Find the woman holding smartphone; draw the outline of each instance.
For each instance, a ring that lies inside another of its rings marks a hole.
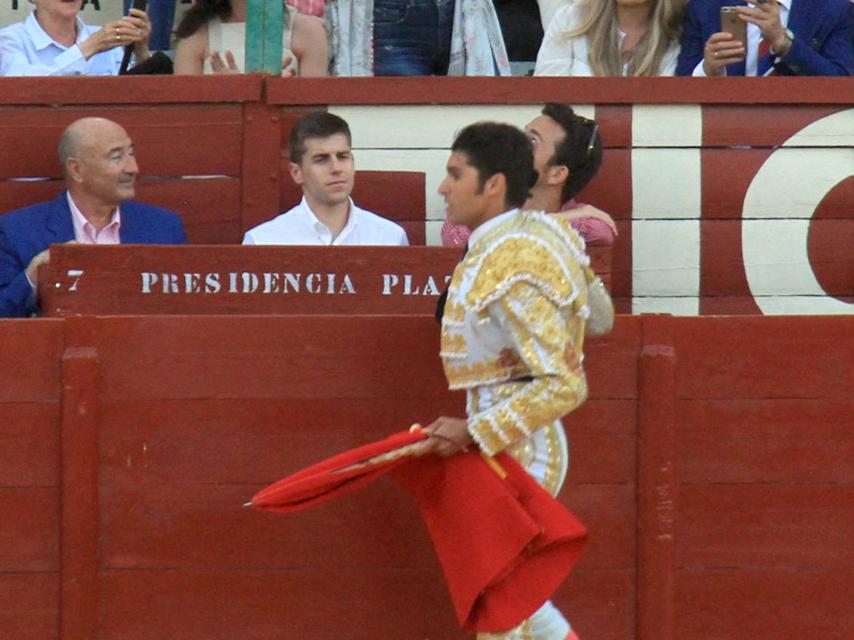
[[[131,8],[129,15],[100,27],[85,24],[78,16],[84,0],[29,0],[36,8],[25,20],[0,30],[0,76],[49,76],[118,75],[125,47],[132,45],[136,64],[149,58],[148,40],[151,30],[151,24],[146,12]]]
[[[534,75],[549,76],[671,76],[675,73],[685,0],[571,0],[558,9],[548,26],[537,59]]]

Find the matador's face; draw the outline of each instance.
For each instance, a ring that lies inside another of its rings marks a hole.
[[[438,188],[438,193],[445,198],[447,218],[454,224],[463,225],[473,229],[482,222],[487,212],[487,202],[477,169],[468,163],[468,159],[465,153],[459,152],[453,152],[446,165],[446,176]]]

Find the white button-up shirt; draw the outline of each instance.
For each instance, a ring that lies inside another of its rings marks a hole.
[[[86,25],[78,16],[77,21],[77,39],[75,44],[69,47],[56,42],[43,30],[36,18],[34,11],[22,22],[16,23],[0,30],[0,76],[68,76],[87,75],[94,76],[117,75],[121,64],[124,48],[118,47],[92,56],[89,60],[85,59],[78,45],[87,39],[102,27]]]
[[[297,206],[269,221],[257,226],[246,232],[242,243],[249,245],[336,245],[380,245],[405,246],[409,244],[405,230],[395,223],[358,207],[350,199],[350,210],[347,223],[338,236],[333,239],[331,230],[319,220],[304,197]]]

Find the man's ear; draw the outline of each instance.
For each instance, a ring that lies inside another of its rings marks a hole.
[[[301,168],[299,164],[293,162],[289,162],[289,172],[291,177],[295,184],[301,186],[304,182],[304,180]]]
[[[82,164],[78,158],[70,157],[66,159],[64,170],[65,168],[65,174],[72,182],[79,184],[83,182],[82,170]]]
[[[546,182],[551,186],[563,185],[570,177],[570,171],[566,165],[551,165],[546,170]]]
[[[503,173],[497,173],[485,180],[483,191],[485,195],[495,197],[506,193],[507,186],[506,177]]]

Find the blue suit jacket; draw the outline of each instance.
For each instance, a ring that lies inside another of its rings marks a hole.
[[[842,76],[854,74],[854,49],[852,45],[852,30],[854,26],[854,5],[848,0],[792,0],[787,26],[795,35],[793,46],[776,66],[777,74],[784,75]],[[737,0],[689,0],[684,21],[680,55],[677,64],[676,75],[690,76],[698,63],[702,60],[705,43],[711,35],[721,30],[720,9],[724,6],[747,6]],[[744,76],[746,67],[742,62],[727,66],[727,76]]]
[[[64,243],[75,239],[71,213],[67,199],[67,192],[63,191],[56,199],[13,211],[0,217],[0,317],[27,317],[38,311],[34,293],[26,277],[26,269],[33,257],[53,244]],[[159,208],[130,201],[121,204],[120,242],[132,244],[184,244],[187,240],[181,220],[175,213]]]

